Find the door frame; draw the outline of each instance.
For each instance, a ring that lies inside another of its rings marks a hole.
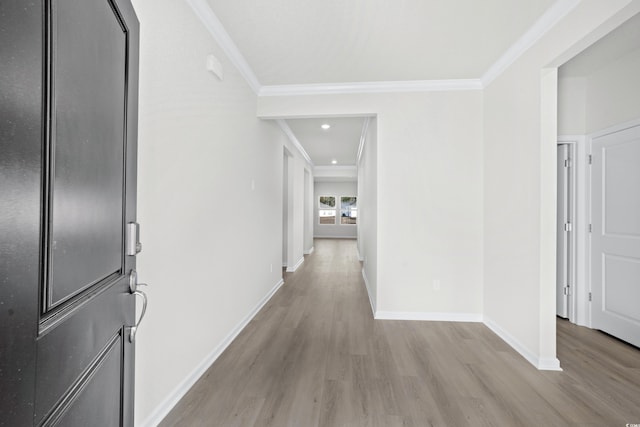
[[[571,227],[569,230],[559,231],[564,229],[564,223],[557,226],[558,233],[569,233],[565,241],[566,245],[561,246],[557,244],[556,249],[556,268],[557,272],[561,267],[559,263],[559,253],[561,249],[567,252],[563,258],[565,262],[567,275],[566,282],[562,284],[562,287],[568,287],[569,292],[562,295],[566,298],[566,318],[570,319],[574,317],[575,307],[574,289],[576,280],[575,257],[576,240],[575,237],[575,182],[575,143],[557,142],[558,149],[560,146],[566,147],[566,154],[564,166],[566,170],[566,175],[565,201],[561,205],[561,200],[558,198],[557,210],[560,211],[565,202],[567,206],[566,221]],[[559,165],[557,177],[558,183],[558,194],[560,193],[561,173]],[[558,275],[556,273],[556,290],[559,291]],[[560,150],[558,150],[558,157],[560,156]],[[558,223],[561,219],[558,215]],[[558,158],[558,166],[560,160],[562,159]],[[560,236],[556,240],[558,243]],[[565,172],[562,172],[563,177]]]
[[[569,242],[570,248],[570,262],[571,290],[568,300],[568,313],[569,319],[572,323],[584,326],[590,326],[591,320],[591,312],[588,297],[590,290],[590,237],[588,231],[588,227],[590,223],[590,175],[587,171],[590,148],[585,135],[562,135],[557,138],[557,145],[568,144],[572,166],[570,170],[571,192],[570,209],[571,213],[570,220],[573,226]]]

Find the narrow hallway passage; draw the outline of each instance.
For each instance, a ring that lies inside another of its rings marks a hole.
[[[622,425],[640,420],[637,398],[640,393],[640,363],[637,350],[608,340],[603,334],[580,328],[581,341],[571,341],[571,348],[562,348],[561,361],[571,360],[563,372],[539,372],[482,324],[374,320],[361,274],[354,240],[315,239],[315,250],[296,273],[288,274],[283,286],[165,419],[161,426],[296,426],[300,427],[327,426],[515,426]],[[579,342],[586,340],[599,340],[598,352],[585,350]],[[598,363],[610,351],[615,352],[615,362],[608,367]],[[584,379],[594,363],[598,364],[601,373],[590,379]],[[601,386],[593,378],[616,378],[613,384]],[[570,327],[559,325],[568,338],[576,332]]]

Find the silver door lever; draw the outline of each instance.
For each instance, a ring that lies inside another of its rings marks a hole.
[[[145,315],[147,306],[147,297],[145,293],[141,291],[136,291],[132,293],[135,296],[140,296],[143,302],[142,311],[139,319],[134,326],[130,327],[129,338],[129,342],[134,344],[137,330]]]

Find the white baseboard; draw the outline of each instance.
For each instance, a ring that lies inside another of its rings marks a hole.
[[[356,248],[357,256],[357,257],[360,262],[364,262],[364,257],[362,256],[361,255],[358,249],[359,248]]]
[[[375,319],[394,320],[405,320],[428,321],[466,322],[482,322],[482,314],[476,313],[459,313],[437,312],[407,312],[385,311],[375,311]]]
[[[365,285],[369,299],[370,304],[374,318],[375,318],[376,310],[376,305],[373,299],[372,298],[372,294],[370,289],[370,285],[368,280],[364,269],[361,270],[362,275]]]
[[[300,258],[292,268],[287,267],[287,272],[294,272],[301,266],[304,261],[304,256]]]
[[[313,253],[314,251],[314,247],[312,247],[307,251],[303,252],[304,255],[309,255]]]
[[[512,335],[501,327],[493,320],[486,317],[484,319],[484,324],[522,356],[535,367],[540,370],[562,371],[559,360],[556,358],[539,358],[535,353],[530,350]]]
[[[140,425],[140,427],[154,427],[158,425],[191,388],[232,342],[253,318],[271,298],[284,283],[283,279],[281,279],[242,320],[205,358],[156,408]]]

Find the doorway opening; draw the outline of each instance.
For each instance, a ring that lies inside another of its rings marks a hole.
[[[557,199],[557,250],[556,289],[557,315],[579,325],[601,330],[637,346],[640,342],[640,308],[630,302],[640,297],[640,228],[640,197],[635,197],[640,181],[640,140],[640,105],[634,92],[628,89],[640,86],[640,14],[636,14],[558,68],[558,118]],[[569,169],[561,168],[566,152],[569,157]]]

